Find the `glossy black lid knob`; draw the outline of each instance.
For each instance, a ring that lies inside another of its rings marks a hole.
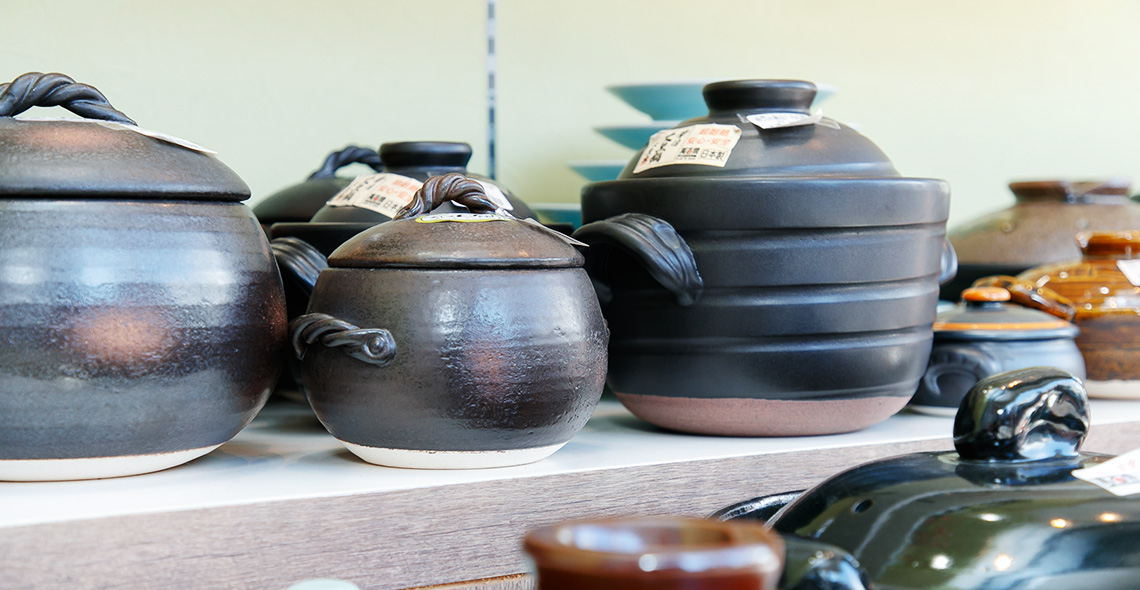
[[[392,142],[382,144],[379,149],[380,158],[385,168],[430,167],[440,167],[465,168],[472,156],[472,147],[466,143],[457,142],[415,141],[413,142]]]
[[[816,87],[812,82],[789,80],[736,80],[712,83],[705,86],[702,91],[704,99],[711,112],[716,111],[744,111],[765,110],[808,113],[816,94]]]

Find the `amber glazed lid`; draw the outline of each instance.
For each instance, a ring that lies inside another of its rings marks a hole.
[[[1100,231],[1079,233],[1076,237],[1078,243],[1085,258],[1098,259],[1132,259],[1140,257],[1140,230],[1106,232]]]
[[[972,287],[962,292],[962,301],[956,308],[939,313],[934,324],[936,340],[1032,340],[1062,338],[1074,338],[1080,331],[1075,325],[1043,312],[1015,305],[1006,304],[1010,299],[1010,292],[1000,287]]]
[[[1123,179],[1111,179],[1102,181],[1081,181],[1051,180],[1012,182],[1008,185],[1018,203],[1050,201],[1074,204],[1121,204],[1127,201],[1130,192],[1131,182]]]
[[[213,201],[242,201],[250,196],[250,189],[236,174],[205,149],[163,134],[138,128],[133,121],[115,109],[98,90],[61,74],[27,73],[8,84],[0,84],[0,195],[15,197],[208,200]],[[44,120],[14,118],[32,106],[61,106],[85,118]]]

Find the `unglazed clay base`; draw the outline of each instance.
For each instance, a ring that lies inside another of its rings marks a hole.
[[[174,452],[144,455],[65,459],[40,459],[0,460],[0,481],[58,481],[111,478],[149,473],[177,466],[202,456],[221,446],[220,444],[207,447]]]
[[[366,446],[340,441],[348,450],[367,462],[382,466],[421,469],[474,469],[513,466],[534,462],[546,458],[566,444],[566,443],[534,448],[491,451],[433,451],[383,448]]]
[[[862,429],[882,421],[901,410],[909,400],[905,397],[890,396],[837,400],[774,400],[735,398],[695,398],[639,395],[616,392],[619,401],[637,417],[660,427],[689,433],[731,436],[803,436],[844,433]]]
[[[1140,399],[1140,380],[1105,380],[1101,381],[1091,380],[1085,380],[1084,384],[1089,397],[1094,398],[1117,399]]]

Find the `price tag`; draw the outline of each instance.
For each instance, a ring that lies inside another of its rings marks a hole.
[[[1119,260],[1115,262],[1118,268],[1125,276],[1130,283],[1134,286],[1140,287],[1140,259],[1131,259],[1127,260]]]
[[[484,214],[468,213],[446,213],[442,214],[436,214],[424,215],[416,218],[417,223],[459,222],[464,223],[502,221],[508,221],[513,219],[512,217],[491,213]]]
[[[411,202],[416,192],[423,185],[420,181],[400,175],[388,173],[359,176],[325,203],[331,207],[353,206],[372,210],[391,218],[406,205]]]
[[[1140,448],[1121,455],[1094,466],[1073,471],[1072,476],[1098,486],[1117,496],[1125,496],[1140,494]]]
[[[708,124],[700,124],[680,128],[665,130],[655,133],[650,139],[633,170],[634,174],[657,167],[681,164],[692,164],[719,167],[724,167],[733,149],[741,137],[742,130],[734,125]]]
[[[762,129],[766,130],[799,126],[815,124],[821,122],[823,117],[823,113],[821,109],[817,109],[814,113],[808,114],[793,112],[780,112],[760,113],[747,116],[746,119],[754,125]]]

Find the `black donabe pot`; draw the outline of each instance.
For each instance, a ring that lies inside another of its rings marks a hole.
[[[158,470],[186,462],[226,442],[252,419],[265,401],[279,369],[286,322],[281,281],[265,236],[244,201],[250,193],[240,178],[213,156],[139,130],[95,89],[58,74],[26,74],[0,89],[0,480],[45,480],[111,477]],[[36,105],[62,105],[85,120],[25,121],[12,117]]]
[[[902,408],[916,389],[930,351],[939,280],[953,276],[954,255],[944,238],[950,191],[945,181],[900,177],[880,151],[862,135],[831,120],[785,128],[762,129],[748,119],[790,112],[806,117],[815,89],[809,82],[739,81],[710,84],[704,90],[711,114],[657,135],[616,180],[588,185],[582,192],[584,226],[573,235],[591,245],[586,266],[597,284],[611,332],[609,382],[620,400],[636,415],[659,426],[696,433],[734,435],[808,435],[856,430],[883,420]],[[739,136],[721,166],[680,163],[637,169],[669,150],[659,149],[661,141],[696,141],[707,128],[712,142]]]
[[[261,223],[267,228],[276,223],[289,222],[308,222],[325,204],[331,198],[351,183],[353,178],[335,175],[339,169],[357,163],[367,165],[377,172],[383,170],[379,155],[375,150],[356,146],[348,146],[342,150],[329,154],[322,166],[303,182],[283,189],[266,198],[253,207],[253,211]]]
[[[1119,496],[1074,476],[1075,470],[1097,466],[1111,457],[1077,451],[1089,428],[1088,400],[1079,380],[1059,369],[1040,367],[1003,373],[981,381],[964,400],[953,427],[956,452],[915,453],[868,463],[837,475],[808,490],[769,519],[769,526],[786,537],[797,536],[837,546],[854,555],[879,590],[988,590],[1022,588],[1094,588],[1098,590],[1134,589],[1140,576],[1140,505],[1134,496]],[[765,509],[763,498],[722,510],[722,514],[747,519],[747,505],[754,503]]]
[[[580,254],[553,231],[495,212],[478,184],[457,174],[429,179],[402,217],[379,225],[349,240],[332,254],[316,280],[307,314],[292,321],[291,332],[308,398],[320,421],[350,450],[369,462],[402,467],[463,468],[512,465],[538,460],[557,450],[585,425],[601,395],[606,367],[606,329]],[[474,213],[423,215],[444,200],[459,199]]]

